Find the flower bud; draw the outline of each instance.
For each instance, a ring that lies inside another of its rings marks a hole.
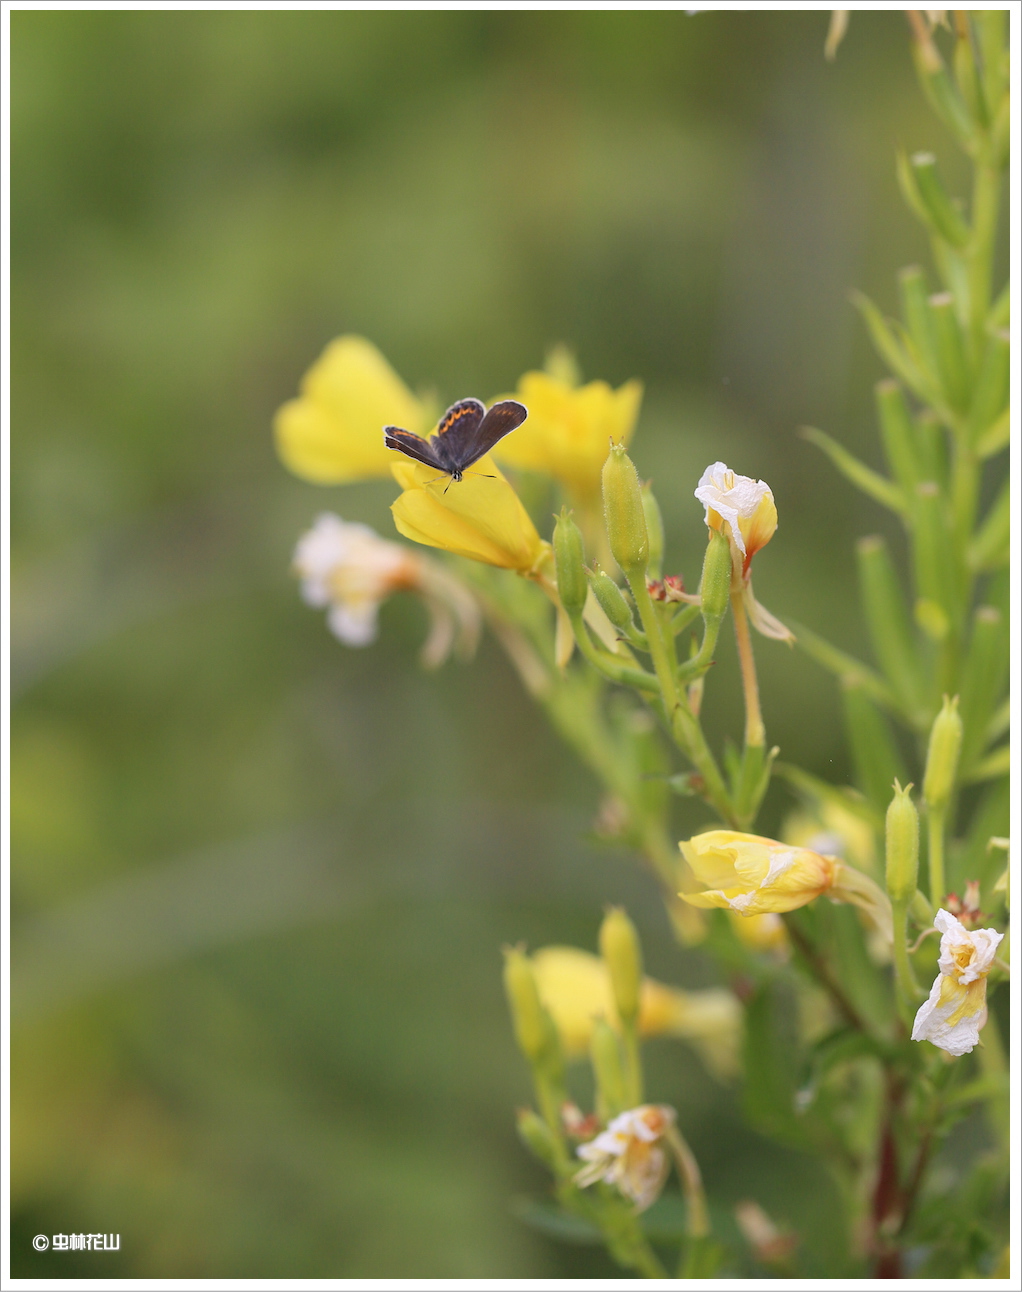
[[[609,973],[616,1008],[619,1016],[625,1024],[631,1025],[638,1016],[642,978],[642,957],[638,936],[634,926],[622,908],[610,907],[602,923],[599,936],[600,951]]]
[[[896,779],[894,785],[894,796],[886,813],[886,883],[888,895],[894,903],[909,903],[913,898],[917,889],[919,842],[918,835],[918,812],[910,797],[911,783],[903,790]]]
[[[724,614],[728,605],[732,574],[732,560],[727,539],[720,531],[711,530],[704,559],[700,591],[703,616],[709,620],[719,620]]]
[[[954,785],[962,739],[963,725],[958,710],[958,696],[950,699],[945,695],[942,709],[934,721],[930,737],[923,786],[924,799],[929,807],[943,807],[950,798]]]
[[[617,1115],[627,1104],[625,1084],[619,1036],[603,1017],[594,1020],[590,1046],[590,1053],[596,1087],[598,1112],[605,1120]]]
[[[647,482],[641,489],[642,499],[649,546],[648,577],[654,579],[661,578],[664,546],[664,530],[661,510],[651,488],[651,483]]]
[[[615,628],[624,630],[633,625],[632,611],[619,588],[606,572],[598,570],[590,578],[590,585],[599,604]]]
[[[523,1108],[517,1110],[516,1117],[518,1135],[527,1148],[550,1169],[555,1169],[561,1156],[560,1147],[548,1124],[533,1109]]]
[[[602,478],[606,528],[612,554],[627,577],[644,576],[649,558],[649,541],[640,482],[634,465],[622,445],[613,444],[602,470]]]
[[[516,1038],[521,1051],[531,1063],[536,1063],[543,1057],[547,1047],[549,1031],[549,1022],[541,1003],[531,961],[520,948],[505,948],[504,985],[512,1016]]]
[[[569,617],[581,614],[586,599],[588,588],[584,565],[584,551],[582,534],[566,508],[562,508],[561,514],[557,518],[553,536],[553,543],[558,591],[562,606]]]

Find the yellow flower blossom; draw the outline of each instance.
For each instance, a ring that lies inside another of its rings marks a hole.
[[[970,931],[951,913],[942,909],[934,917],[934,926],[942,933],[938,965],[940,972],[935,980],[929,996],[917,1012],[911,1038],[916,1041],[927,1040],[956,1057],[969,1053],[979,1041],[979,1033],[987,1021],[986,991],[987,978],[1003,935],[989,928]]]
[[[381,430],[388,423],[424,434],[431,421],[430,411],[408,389],[376,348],[363,338],[349,334],[333,340],[301,380],[300,396],[279,408],[274,424],[278,454],[292,472],[315,483],[332,484],[390,475],[393,453],[384,447]]]
[[[534,370],[521,376],[516,396],[529,410],[529,420],[497,449],[497,457],[510,466],[550,475],[564,485],[576,501],[583,504],[599,496],[602,469],[611,443],[627,445],[633,434],[642,396],[642,384],[633,379],[615,391],[605,381],[594,381],[578,387],[562,376]]]
[[[392,473],[404,490],[391,507],[398,532],[414,541],[527,575],[534,573],[549,552],[549,545],[542,540],[516,493],[489,456],[482,458],[462,481],[453,483],[449,476],[438,476],[436,470],[388,452]]]
[[[729,830],[712,830],[679,844],[697,880],[706,885],[705,891],[679,894],[684,900],[700,908],[722,907],[746,916],[789,912],[802,906],[824,893],[833,899],[848,902],[866,910],[890,942],[891,918],[889,900],[871,878],[837,858],[763,837]]]
[[[640,1036],[668,1035],[689,1041],[712,1072],[723,1078],[737,1071],[742,1022],[741,1004],[728,989],[716,988],[687,991],[644,977],[641,984],[638,1023]],[[575,1059],[588,1053],[594,1020],[600,1016],[616,1027],[619,1023],[607,967],[599,957],[569,946],[553,946],[540,949],[531,957],[541,999],[555,1021],[566,1057]]]
[[[642,1105],[622,1113],[611,1121],[606,1129],[589,1142],[579,1145],[576,1152],[587,1164],[574,1177],[575,1184],[584,1188],[600,1180],[612,1184],[641,1211],[647,1209],[659,1196],[670,1169],[670,1159],[661,1142],[676,1120],[675,1110],[663,1105]]]

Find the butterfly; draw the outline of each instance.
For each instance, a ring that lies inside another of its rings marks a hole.
[[[433,434],[426,437],[390,425],[383,428],[384,444],[460,482],[466,470],[492,449],[498,441],[522,424],[528,415],[527,409],[515,400],[500,401],[487,410],[480,400],[469,398],[458,401],[446,411]]]

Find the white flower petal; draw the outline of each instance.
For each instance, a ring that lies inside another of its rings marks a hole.
[[[735,544],[744,557],[746,554],[745,542],[739,526],[739,519],[754,515],[763,497],[772,493],[765,482],[732,473],[723,462],[715,462],[705,470],[694,493],[696,498],[705,505],[707,520],[710,509],[715,511],[729,527]]]

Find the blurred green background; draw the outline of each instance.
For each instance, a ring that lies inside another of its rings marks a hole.
[[[505,391],[558,340],[574,346],[586,377],[643,378],[647,394],[633,457],[655,484],[669,526],[669,566],[696,582],[705,537],[693,486],[714,458],[772,484],[781,528],[757,563],[756,592],[771,609],[865,652],[852,586],[854,538],[888,524],[795,435],[799,423],[819,424],[876,465],[871,385],[881,372],[846,296],[857,285],[892,309],[895,271],[925,251],[894,183],[895,147],[934,149],[953,188],[961,162],[916,90],[901,13],[856,13],[836,64],[823,62],[827,13],[310,12],[17,12],[12,15],[13,560],[14,1274],[143,1277],[595,1277],[618,1272],[597,1250],[556,1245],[515,1218],[514,1199],[545,1185],[513,1134],[512,1108],[530,1097],[499,989],[502,942],[594,944],[603,903],[623,901],[641,926],[651,972],[689,986],[715,980],[707,958],[675,947],[655,889],[628,857],[589,838],[598,790],[543,724],[492,641],[473,664],[424,675],[415,660],[425,626],[418,606],[398,598],[383,609],[381,641],[364,652],[343,648],[299,598],[288,568],[294,540],[323,508],[392,533],[387,483],[322,490],[287,477],[271,451],[271,417],[329,338],[347,331],[371,337],[410,384],[446,400]],[[716,1085],[686,1048],[666,1044],[652,1052],[654,1097],[677,1105],[717,1203],[753,1196],[802,1233],[806,1273],[828,1273],[837,1199],[815,1165],[742,1129],[736,1092]],[[768,732],[786,757],[832,779],[848,778],[835,685],[802,656],[765,641],[759,651]],[[741,729],[731,646],[706,688],[713,739]],[[35,1254],[33,1233],[121,1232],[118,1256]],[[678,835],[703,823],[697,808],[679,803]],[[762,823],[774,827],[789,801],[776,789]]]

